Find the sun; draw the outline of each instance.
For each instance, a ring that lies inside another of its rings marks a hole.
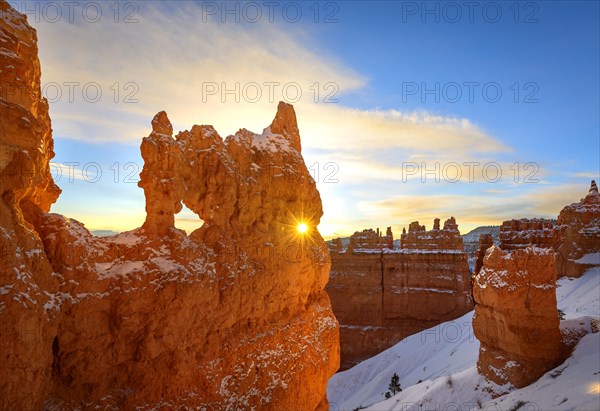
[[[308,229],[308,226],[304,223],[299,223],[297,227],[298,232],[302,234],[306,233]]]

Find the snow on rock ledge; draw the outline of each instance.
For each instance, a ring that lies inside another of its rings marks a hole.
[[[593,179],[588,194],[578,202],[567,206],[560,212],[555,229],[555,235],[557,242],[556,268],[558,277],[579,277],[588,269],[594,267],[600,267],[600,195]]]
[[[53,145],[46,101],[41,97],[35,31],[4,0],[0,0],[0,44],[10,50],[1,61],[2,81],[13,81],[21,93],[9,100],[0,95],[1,166],[0,229],[0,307],[2,376],[0,380],[0,409],[215,409],[327,410],[326,383],[339,367],[339,329],[325,290],[330,264],[327,248],[316,228],[322,215],[321,199],[300,152],[300,138],[293,107],[280,102],[275,120],[260,136],[243,129],[223,141],[212,126],[195,126],[174,136],[167,114],[161,111],[152,121],[152,133],[142,141],[141,150],[145,163],[140,182],[146,197],[147,218],[142,228],[110,237],[93,237],[82,223],[47,211],[60,192],[48,174]],[[173,226],[174,217],[184,203],[206,223],[189,236]],[[301,238],[295,227],[301,220],[310,227]]]
[[[551,249],[532,247],[510,251],[505,251],[498,247],[492,247],[487,251],[483,267],[474,280],[474,295],[476,303],[473,327],[476,336],[481,342],[478,363],[479,372],[497,384],[510,383],[516,387],[524,387],[564,360],[565,356],[560,333],[555,289],[554,254]]]

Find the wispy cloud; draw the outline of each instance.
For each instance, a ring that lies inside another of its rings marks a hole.
[[[58,136],[95,142],[117,140],[137,141],[148,132],[149,119],[159,110],[166,109],[178,129],[190,128],[195,122],[210,122],[225,136],[240,126],[259,131],[266,125],[263,119],[272,117],[277,100],[295,98],[295,87],[284,89],[289,84],[298,84],[303,97],[295,104],[301,121],[304,146],[322,149],[354,151],[367,148],[371,150],[394,148],[406,150],[405,155],[424,153],[444,153],[455,157],[468,153],[485,153],[508,152],[510,148],[486,133],[468,119],[435,115],[424,111],[404,112],[393,110],[362,110],[324,102],[327,95],[324,85],[332,83],[339,90],[333,98],[366,86],[368,79],[326,53],[312,50],[318,46],[304,25],[202,23],[201,7],[191,2],[177,2],[178,7],[166,11],[151,1],[142,5],[135,24],[115,24],[108,18],[93,24],[84,22],[51,24],[42,22],[38,25],[44,84],[61,84],[62,98],[50,105]],[[243,91],[248,84],[257,84],[262,97],[255,103],[250,103],[257,89],[253,86]],[[77,82],[72,103],[65,82]],[[94,103],[98,88],[102,91],[102,98]],[[99,37],[107,47],[97,47]]]
[[[172,9],[155,2],[142,2],[134,24],[116,24],[109,18],[95,23],[32,23],[38,30],[44,84],[57,83],[63,95],[50,105],[55,137],[108,145],[116,141],[138,145],[142,137],[150,133],[150,120],[157,111],[167,110],[176,130],[188,129],[195,123],[213,124],[223,137],[242,127],[259,132],[272,120],[277,102],[293,96],[282,92],[285,84],[298,84],[303,95],[295,105],[301,130],[303,150],[307,164],[320,170],[319,184],[325,212],[321,227],[325,236],[349,234],[364,225],[395,224],[396,228],[417,218],[429,224],[433,218],[455,215],[463,226],[494,223],[522,215],[556,215],[562,206],[579,198],[580,187],[563,186],[547,195],[541,183],[524,188],[511,183],[515,150],[470,119],[427,112],[352,108],[339,103],[325,103],[325,84],[333,83],[336,99],[365,88],[370,79],[320,48],[310,30],[301,24],[231,24],[203,23],[198,3],[181,1]],[[423,185],[421,172],[407,176],[401,162],[425,163],[428,168],[455,162],[463,166],[459,185]],[[77,214],[93,222],[91,227],[129,229],[143,220],[143,205],[135,217],[118,220],[119,227],[106,226],[107,216],[96,203]],[[496,162],[501,166],[503,179],[492,187],[479,172],[471,185],[463,163],[473,161],[481,163]],[[261,96],[255,103],[249,102],[241,89],[250,83],[259,85]],[[545,182],[549,174],[548,165],[542,164],[535,177]],[[195,216],[181,214],[176,219],[181,225],[194,223]],[[339,169],[332,177],[323,166],[334,162]],[[73,99],[69,96],[67,82],[77,82]],[[92,102],[96,89],[96,84],[103,94],[99,101]],[[577,178],[594,178],[593,173],[574,173]],[[219,88],[213,95],[207,88],[209,84]],[[340,183],[324,183],[326,175]],[[235,94],[223,92],[237,88]],[[272,96],[269,84],[275,84]],[[127,190],[140,190],[133,185]],[[527,175],[521,170],[520,179]],[[315,84],[320,92],[316,97]]]

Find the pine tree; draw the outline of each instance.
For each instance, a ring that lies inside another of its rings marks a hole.
[[[391,379],[390,383],[388,387],[389,392],[388,390],[385,394],[386,399],[390,398],[394,395],[402,391],[401,386],[399,382],[399,377],[395,372],[394,374],[391,378]]]

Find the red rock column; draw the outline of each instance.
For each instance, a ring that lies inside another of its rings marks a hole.
[[[546,372],[564,361],[564,352],[561,341],[555,289],[554,252],[550,249],[531,247],[508,252],[494,246],[485,257],[483,268],[475,278],[474,289],[474,296],[477,303],[473,320],[474,333],[481,343],[477,366],[480,373],[497,384],[510,383],[517,387],[524,387],[535,381]]]
[[[476,257],[476,261],[474,270],[474,274],[478,274],[483,266],[483,262],[486,252],[493,244],[493,239],[491,234],[482,234],[479,239],[479,243]]]

